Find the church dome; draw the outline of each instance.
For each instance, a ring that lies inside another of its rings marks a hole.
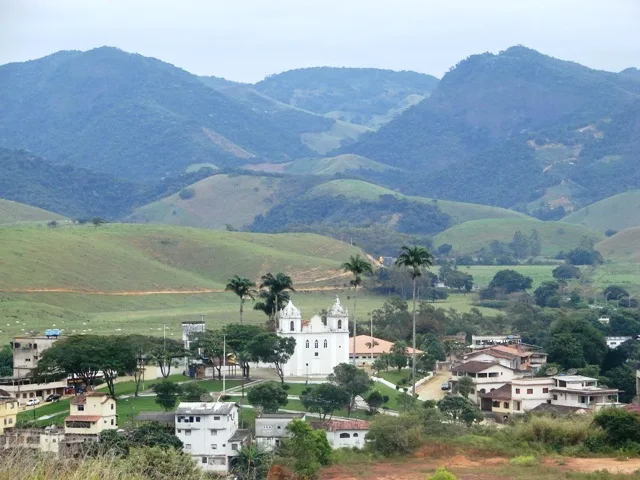
[[[280,311],[280,317],[281,319],[288,318],[301,318],[301,310],[294,306],[294,304],[290,300],[287,305]]]
[[[328,313],[328,316],[333,317],[343,317],[348,316],[348,309],[347,309],[341,305],[340,301],[338,296],[336,296],[336,300],[334,304],[331,308]]]

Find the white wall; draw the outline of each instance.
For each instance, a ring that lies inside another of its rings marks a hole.
[[[353,448],[351,447],[363,448],[365,444],[365,437],[369,430],[339,430],[341,431],[332,432],[328,431],[326,432],[328,441],[333,448]],[[341,434],[350,436],[348,438],[340,438]]]
[[[514,412],[522,412],[530,410],[543,403],[545,403],[552,398],[549,390],[553,385],[553,380],[550,378],[541,378],[543,379],[533,381],[521,382],[514,380],[512,382],[512,399]],[[520,410],[515,410],[515,402],[520,401]],[[526,393],[531,389],[533,393]],[[519,393],[516,392],[519,388]],[[543,391],[547,389],[546,393]]]

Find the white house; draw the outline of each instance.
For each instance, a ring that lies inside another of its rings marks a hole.
[[[607,345],[609,349],[614,349],[621,345],[625,342],[634,338],[630,336],[608,336],[604,338]]]
[[[283,337],[293,337],[296,341],[295,351],[288,362],[283,368],[284,375],[288,377],[323,377],[332,373],[335,366],[341,363],[349,363],[349,351],[348,310],[341,305],[338,296],[327,314],[326,323],[317,315],[303,322],[301,312],[291,301],[279,313],[279,322],[277,334]]]
[[[598,410],[603,407],[608,406],[618,406],[622,404],[618,402],[619,389],[598,387],[598,381],[594,378],[577,375],[567,376],[560,375],[551,377],[553,381],[553,385],[550,389],[552,405],[561,405],[570,407],[587,408],[593,410]]]
[[[483,349],[476,350],[464,356],[465,361],[473,360],[478,361],[483,361],[496,362],[515,370],[531,370],[531,360],[532,353],[525,350],[507,346],[499,345]]]
[[[516,377],[516,371],[513,369],[495,362],[469,361],[452,368],[452,381],[454,384],[458,381],[460,377],[468,376],[473,379],[474,387],[470,393],[469,399],[475,403],[479,403],[478,394],[488,393],[492,390],[498,389]]]
[[[474,349],[481,349],[497,345],[516,345],[521,343],[521,339],[520,335],[515,334],[513,335],[472,335],[472,342],[470,348]]]
[[[70,415],[65,418],[65,434],[74,434],[97,435],[106,430],[118,429],[116,407],[116,401],[106,393],[102,392],[91,392],[74,397],[70,403]]]
[[[193,458],[205,471],[220,472],[228,472],[231,459],[237,455],[241,447],[250,441],[250,430],[239,430],[238,425],[238,405],[232,402],[180,402],[175,414],[175,434],[183,443],[183,450]]]
[[[332,448],[353,448],[351,447],[362,448],[365,444],[365,439],[370,427],[370,423],[363,420],[339,420],[334,419],[320,422],[312,422],[312,426],[317,429],[321,429],[325,431],[327,436],[328,441]]]
[[[304,420],[306,415],[303,413],[262,413],[255,419],[255,430],[254,439],[256,443],[268,451],[272,450],[280,445],[280,441],[290,435],[286,429],[288,425],[292,420],[297,419]]]

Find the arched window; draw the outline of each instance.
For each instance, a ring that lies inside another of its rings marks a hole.
[[[318,340],[315,340],[314,347],[315,348],[317,349],[319,347],[319,343]]]
[[[306,340],[306,348],[309,348],[310,347],[310,343],[309,340]]]
[[[328,348],[328,342],[325,338],[324,343],[324,348]]]
[[[350,434],[348,433],[341,433],[339,436],[339,438],[350,438]]]
[[[291,321],[290,324],[290,331],[293,332],[294,330],[294,321]]]
[[[342,320],[339,319],[338,322],[338,329],[342,329]]]
[[[358,437],[358,433],[354,433],[352,436],[355,438]]]

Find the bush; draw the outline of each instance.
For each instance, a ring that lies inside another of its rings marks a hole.
[[[523,441],[529,443],[538,443],[555,451],[560,451],[565,447],[579,445],[583,444],[590,436],[595,433],[590,416],[571,416],[560,419],[549,416],[540,416],[536,415],[522,421],[517,421],[513,426],[508,433],[510,437],[517,441]]]
[[[428,480],[456,480],[456,476],[451,473],[444,468],[445,467],[441,467],[436,470],[435,474],[428,478]]]
[[[179,193],[179,198],[183,200],[187,200],[192,198],[195,197],[196,193],[194,189],[192,188],[183,188]]]
[[[288,384],[282,384],[282,388],[286,391],[290,390],[291,386]]]
[[[600,411],[593,420],[594,424],[602,428],[605,433],[605,440],[608,444],[619,447],[631,442],[640,442],[640,416],[634,414],[619,408],[605,408]]]
[[[386,456],[401,455],[406,455],[415,451],[422,444],[422,435],[420,418],[414,415],[401,415],[398,417],[394,417],[386,415],[379,415],[372,421],[370,429],[366,436],[367,447],[372,451]]]
[[[537,458],[532,455],[521,455],[510,459],[509,464],[517,466],[533,466],[537,464]]]

